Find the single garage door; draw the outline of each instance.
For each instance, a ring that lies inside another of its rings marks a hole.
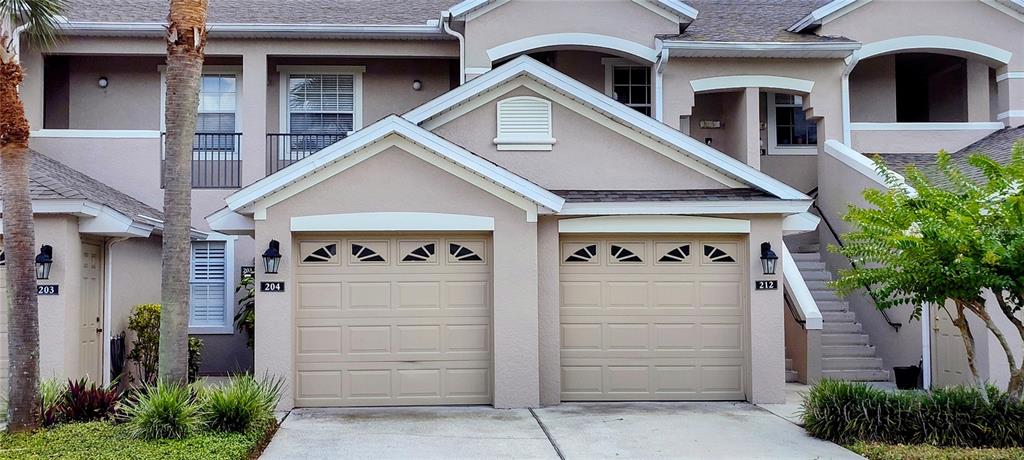
[[[295,295],[296,406],[330,406],[419,405],[450,404],[488,404],[492,402],[492,298],[489,236],[483,235],[413,235],[375,234],[300,238]]]
[[[604,236],[561,238],[560,306],[561,328],[561,367],[562,399],[568,401],[608,400],[744,400],[745,360],[748,344],[745,332],[745,252],[739,238],[718,236]]]

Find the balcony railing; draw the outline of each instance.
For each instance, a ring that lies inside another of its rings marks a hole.
[[[267,175],[272,174],[345,138],[347,134],[301,134],[273,133],[267,135]]]
[[[196,133],[193,143],[192,176],[192,189],[227,189],[240,187],[242,166],[240,151],[241,133]],[[163,172],[166,157],[165,132],[161,142],[161,169]],[[163,186],[163,174],[161,174],[161,186]]]

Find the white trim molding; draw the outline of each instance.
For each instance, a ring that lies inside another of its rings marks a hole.
[[[848,64],[877,56],[902,52],[927,52],[942,51],[947,53],[953,52],[962,56],[979,57],[994,65],[1005,65],[1009,63],[1013,53],[998,47],[984,43],[959,37],[932,35],[920,35],[918,36],[904,36],[865,44],[846,59]]]
[[[1024,71],[1010,71],[997,75],[996,82],[999,82],[1010,79],[1024,79]]]
[[[252,236],[255,232],[255,224],[251,216],[247,216],[237,213],[226,206],[206,217],[206,221],[213,231],[229,235],[241,235]]]
[[[527,37],[500,45],[487,50],[488,57],[493,62],[531,51],[554,47],[570,47],[593,48],[616,52],[623,55],[636,57],[650,63],[656,63],[658,51],[635,42],[616,37],[598,34],[584,33],[554,33]]]
[[[788,28],[787,31],[798,33],[810,27],[823,24],[842,16],[870,2],[872,0],[835,0],[818,8],[810,13]]]
[[[672,56],[709,58],[716,57],[755,57],[786,58],[845,58],[861,47],[859,42],[849,41],[827,42],[739,42],[695,41],[665,40],[664,46]]]
[[[812,202],[808,199],[804,200],[726,201],[685,201],[645,202],[620,202],[566,203],[557,215],[656,215],[683,214],[699,215],[718,214],[793,214],[807,212]]]
[[[619,216],[605,216],[562,219],[558,221],[559,233],[713,233],[746,234],[750,233],[750,220],[696,216],[641,215],[623,215]]]
[[[748,88],[778,89],[808,94],[813,90],[815,82],[813,81],[781,76],[765,75],[733,75],[704,78],[690,81],[690,85],[694,92],[699,92]]]
[[[371,213],[355,213],[292,217],[289,229],[294,232],[359,232],[426,231],[493,231],[495,226],[493,217],[435,213],[407,212],[375,212]]]
[[[396,115],[391,115],[294,164],[260,180],[226,197],[227,206],[233,211],[252,212],[256,220],[266,219],[266,208],[284,200],[394,145],[473,184],[526,211],[529,219],[536,218],[537,205],[556,211],[562,208],[564,199],[537,185],[446,140]],[[393,135],[398,137],[386,140]]]
[[[787,246],[783,242],[782,247],[782,267],[785,290],[789,292],[797,307],[797,311],[804,323],[804,328],[808,330],[823,330],[823,317],[806,283]]]
[[[1024,110],[1010,110],[1008,111],[1002,112],[997,115],[997,120],[1004,120],[1008,119],[1012,117],[1024,117]]]
[[[511,88],[522,76],[522,86],[541,92],[543,96],[555,98],[555,101],[580,113],[586,112],[591,119],[603,121],[604,125],[625,135],[636,134],[637,141],[679,162],[695,168],[703,168],[739,186],[748,185],[767,192],[785,200],[809,200],[805,194],[669,126],[620,103],[600,92],[527,56],[521,56],[508,63],[466,83],[406,113],[403,117],[413,123],[429,126],[435,118],[440,119],[474,104],[470,101],[485,93],[495,97],[496,89],[509,82]]]
[[[456,18],[465,16],[467,20],[472,20],[508,2],[510,0],[465,0],[449,8],[449,13]],[[691,21],[695,19],[699,14],[698,10],[680,0],[644,0],[656,5],[684,20]]]
[[[82,138],[105,139],[159,139],[162,133],[158,130],[97,130],[75,129],[41,129],[30,132],[30,137],[35,138]]]
[[[898,122],[894,123],[870,122],[851,122],[850,127],[851,131],[936,131],[959,130],[984,130],[988,131],[1001,129],[1005,127],[1003,123],[997,122],[924,122],[916,123]]]
[[[845,145],[833,139],[831,139],[825,142],[824,151],[828,154],[848,166],[855,171],[872,180],[884,187],[890,187],[878,169],[878,167],[873,160]],[[900,183],[905,189],[912,192],[912,189],[903,181],[903,176],[894,171],[890,171],[896,176]]]
[[[809,212],[794,214],[788,216],[783,219],[783,231],[784,235],[790,235],[810,232],[816,230],[821,220],[819,217]]]

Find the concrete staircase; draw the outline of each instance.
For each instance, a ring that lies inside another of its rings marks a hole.
[[[822,344],[822,377],[859,381],[890,381],[889,371],[883,368],[882,360],[876,356],[875,347],[870,344],[870,338],[857,320],[856,314],[850,310],[848,302],[838,297],[832,288],[826,284],[833,276],[826,268],[816,247],[799,248],[804,252],[796,252],[792,255],[823,317]],[[789,377],[790,363],[787,359],[787,382]]]

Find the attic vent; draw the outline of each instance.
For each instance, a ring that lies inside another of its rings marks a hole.
[[[552,134],[552,126],[551,103],[544,99],[528,96],[519,96],[505,99],[497,103],[497,136],[494,140],[498,150],[515,150],[550,151],[555,141]]]

